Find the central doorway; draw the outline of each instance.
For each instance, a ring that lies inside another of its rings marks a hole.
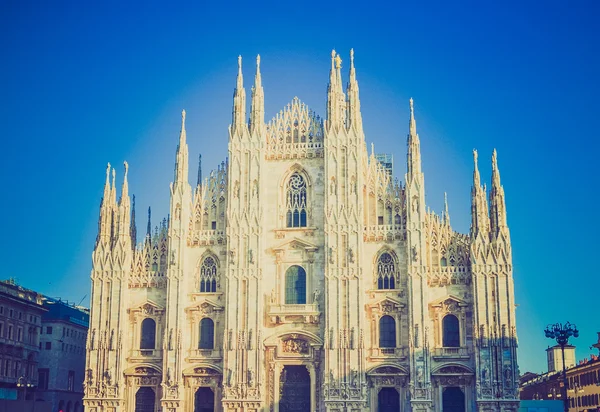
[[[135,396],[135,412],[155,412],[155,394],[154,390],[150,387],[140,387],[137,392]]]
[[[442,399],[443,407],[443,412],[465,412],[465,396],[462,390],[458,387],[446,387],[443,391]]]
[[[378,412],[400,412],[400,399],[398,391],[394,388],[390,387],[384,387],[379,391],[378,396]]]
[[[281,373],[280,382],[280,399],[279,412],[310,412],[311,398],[310,383],[310,376],[306,367],[299,365],[285,365]]]
[[[210,388],[206,387],[199,387],[195,393],[194,412],[214,412],[214,393]]]

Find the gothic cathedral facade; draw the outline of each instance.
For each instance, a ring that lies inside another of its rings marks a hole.
[[[96,244],[93,253],[91,316],[88,340],[84,403],[88,412],[217,412],[516,411],[518,407],[517,345],[511,247],[504,197],[495,151],[492,157],[492,179],[489,197],[480,180],[475,150],[471,209],[472,221],[469,235],[453,231],[447,209],[439,216],[426,209],[420,149],[412,100],[407,138],[407,168],[403,184],[393,179],[365,143],[354,61],[351,51],[347,89],[342,88],[341,57],[332,51],[325,120],[319,117],[296,98],[266,124],[259,57],[256,69],[248,123],[240,56],[229,135],[228,158],[203,181],[200,172],[196,187],[189,185],[185,117],[183,113],[173,181],[170,188],[170,214],[153,233],[149,228],[141,245],[136,245],[135,198],[130,202],[126,162],[121,194],[117,201],[115,173],[108,165]]]

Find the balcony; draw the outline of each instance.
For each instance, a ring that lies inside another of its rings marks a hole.
[[[317,303],[313,303],[309,304],[293,304],[269,305],[268,314],[271,323],[276,324],[296,323],[317,324],[319,323],[320,314]]]
[[[441,348],[434,348],[433,352],[433,356],[434,360],[466,360],[470,358],[470,353],[467,347],[443,347]]]
[[[404,360],[407,356],[407,348],[371,348],[369,353],[369,357],[373,360],[382,360],[387,359]]]
[[[386,225],[368,225],[364,227],[363,237],[365,242],[391,241],[395,239],[405,239],[406,233],[401,224],[390,224]]]
[[[156,349],[134,349],[130,351],[129,360],[134,362],[138,361],[139,362],[158,360],[162,359],[162,350]]]
[[[189,351],[189,357],[186,361],[191,362],[212,361],[210,362],[221,361],[223,358],[223,351],[220,349],[193,349]]]

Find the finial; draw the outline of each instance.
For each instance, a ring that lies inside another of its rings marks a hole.
[[[110,173],[111,165],[110,163],[107,163],[106,174],[106,184],[109,184],[109,177]]]
[[[409,100],[410,109],[411,117],[414,117],[414,102],[412,96]]]
[[[374,156],[374,144],[372,141],[371,146],[371,155]]]
[[[198,186],[202,184],[202,156],[203,155],[199,154],[199,158],[198,175],[197,184]]]
[[[335,68],[335,60],[336,52],[334,48],[331,53],[331,69],[334,70]]]
[[[240,54],[238,57],[238,70],[241,71],[242,69],[242,57]]]
[[[258,54],[256,59],[257,71],[260,67],[260,54]]]
[[[182,122],[185,122],[186,114],[185,108],[184,110],[183,108],[181,115],[182,113]]]
[[[124,177],[125,181],[127,179],[128,171],[128,162],[126,161],[124,161],[124,167],[125,171],[124,173]]]
[[[492,165],[493,169],[497,169],[497,152],[495,148],[494,147],[492,158]]]
[[[112,172],[112,183],[113,187],[115,187],[116,173],[115,169],[113,167]]]
[[[351,67],[354,67],[354,52],[353,47],[350,51],[350,59]]]
[[[473,149],[473,155],[475,167],[477,167],[478,161],[478,153],[476,149]]]

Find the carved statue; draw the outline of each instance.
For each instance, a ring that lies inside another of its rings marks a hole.
[[[274,288],[271,290],[270,299],[271,304],[275,304],[276,300],[276,288]]]
[[[253,387],[254,385],[254,371],[251,369],[249,369],[248,372],[248,386]]]
[[[335,264],[335,258],[336,250],[335,246],[333,246],[329,248],[329,263],[331,264]]]
[[[254,262],[253,254],[253,250],[251,249],[249,249],[248,252],[248,259],[250,264],[253,264]]]
[[[320,295],[320,291],[319,289],[315,289],[315,291],[313,293],[313,303],[317,303],[318,304],[319,299]]]
[[[352,248],[349,248],[348,253],[348,259],[350,263],[354,263],[354,253]]]
[[[354,369],[352,369],[351,372],[351,384],[353,387],[357,387],[358,385],[358,371]]]

